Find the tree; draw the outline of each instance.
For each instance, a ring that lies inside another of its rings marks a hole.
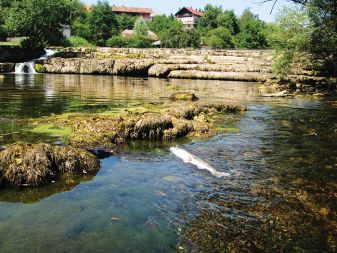
[[[159,15],[161,16],[155,16],[149,24],[149,29],[154,32],[160,37],[161,37],[161,34],[166,32],[168,30],[173,26],[179,26],[180,21],[174,20],[174,18],[173,17],[164,15]]]
[[[112,12],[108,2],[106,1],[98,1],[97,5],[95,5],[89,16],[89,26],[91,34],[91,39],[94,44],[101,46],[105,45],[107,39],[108,39],[114,34],[118,33],[118,25],[117,20],[114,13]]]
[[[121,14],[116,16],[118,24],[119,30],[120,31],[122,31],[126,29],[133,29],[135,23],[137,19],[138,18],[134,16],[130,16],[125,14]]]
[[[237,48],[247,48],[260,49],[268,47],[267,34],[267,28],[266,24],[255,15],[248,9],[246,9],[241,16],[239,20],[240,33],[235,37],[236,43]]]
[[[136,37],[141,38],[146,38],[148,34],[149,28],[146,22],[143,18],[139,18],[135,21],[134,28],[134,33]]]
[[[188,30],[189,31],[184,31],[182,27],[182,25],[179,21],[179,25],[177,25],[173,26],[169,29],[162,35],[161,42],[163,47],[172,48],[179,48],[194,47],[196,48],[200,46],[200,36],[198,32],[194,29]]]
[[[199,26],[210,29],[219,27],[218,26],[217,19],[220,14],[222,14],[222,7],[214,6],[210,4],[207,4],[204,9],[204,15],[200,18],[199,22]]]
[[[219,27],[210,31],[209,32],[206,39],[205,40],[206,45],[213,48],[221,49],[228,48],[232,48],[234,47],[233,38],[230,30],[224,27]]]
[[[56,45],[61,43],[63,37],[61,31],[61,25],[69,24],[70,11],[71,11],[68,0],[60,0],[56,1],[52,0],[23,0],[21,1],[14,1],[8,12],[8,15],[6,19],[6,27],[12,34],[20,36],[29,36],[32,41],[37,47],[41,47],[45,44],[49,44]]]
[[[238,20],[233,10],[225,10],[224,12],[219,15],[218,16],[216,20],[218,26],[224,27],[231,31],[232,35],[234,35],[238,34],[240,29]]]

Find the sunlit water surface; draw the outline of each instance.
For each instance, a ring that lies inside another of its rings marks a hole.
[[[238,130],[208,139],[197,139],[180,142],[180,146],[203,159],[219,170],[229,172],[232,176],[219,179],[204,171],[183,162],[169,153],[169,146],[177,144],[139,142],[132,142],[118,154],[101,160],[101,168],[97,175],[82,177],[66,176],[53,184],[39,189],[12,190],[0,189],[0,252],[225,252],[336,252],[337,144],[337,101],[333,98],[326,99],[309,97],[266,98],[260,97],[256,84],[239,82],[127,78],[104,76],[58,75],[6,75],[0,82],[0,146],[19,140],[56,142],[48,136],[34,136],[23,126],[18,125],[14,120],[70,112],[98,112],[141,101],[148,102],[166,101],[170,94],[178,88],[193,90],[204,101],[232,102],[248,106],[249,111],[226,124],[230,127]]]

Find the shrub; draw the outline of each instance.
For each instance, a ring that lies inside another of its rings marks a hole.
[[[149,40],[146,38],[137,37],[133,37],[129,39],[127,39],[127,43],[126,47],[131,48],[148,48],[152,47],[150,40]]]
[[[106,45],[109,47],[114,47],[118,48],[122,47],[126,47],[127,43],[126,39],[121,36],[113,36],[107,40]]]
[[[212,30],[208,33],[206,39],[205,37],[205,42],[207,46],[214,48],[222,49],[227,48],[233,48],[234,46],[233,40],[233,36],[231,35],[231,31],[228,29],[223,27],[219,27],[217,28]]]
[[[6,37],[7,37],[7,33],[4,27],[2,26],[0,26],[0,41],[5,41]]]
[[[85,39],[81,37],[73,36],[72,37],[65,39],[64,45],[66,46],[79,47],[90,47],[93,45],[90,43]]]

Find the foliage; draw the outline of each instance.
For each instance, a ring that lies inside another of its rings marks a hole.
[[[98,1],[97,5],[95,5],[89,16],[89,26],[91,33],[91,41],[95,44],[101,46],[105,45],[107,39],[109,39],[114,32],[112,31],[118,30],[118,25],[117,20],[114,13],[112,12],[108,2],[106,1]]]
[[[172,48],[179,48],[192,47],[196,48],[199,47],[201,40],[200,41],[200,36],[196,30],[195,29],[187,30],[189,31],[184,31],[181,24],[171,27],[165,34],[164,32],[161,36],[161,42],[163,47]]]
[[[162,33],[164,33],[168,31],[172,26],[180,26],[180,22],[177,21],[172,18],[165,15],[161,15],[159,16],[155,16],[152,20],[148,25],[150,30],[154,32],[160,37]]]
[[[49,44],[56,45],[62,43],[61,22],[66,25],[69,21],[70,13],[69,2],[66,0],[60,0],[56,1],[52,0],[23,0],[21,1],[13,1],[12,5],[7,14],[6,21],[6,27],[11,34],[18,36],[28,36],[32,38],[24,43],[24,46],[33,45],[33,42],[39,44],[34,46]]]
[[[209,32],[205,40],[206,45],[212,48],[222,49],[227,48],[232,48],[234,47],[233,38],[230,30],[224,27],[219,27],[210,31]]]
[[[323,63],[322,69],[324,75],[333,76],[337,76],[337,1],[333,0],[310,0],[306,7],[307,9],[309,18],[310,18],[312,29],[310,41],[310,52],[314,54],[318,61],[322,61]]]
[[[81,37],[87,40],[91,40],[91,32],[90,27],[88,23],[88,22],[78,19],[76,19],[72,24],[72,34],[77,37]]]
[[[130,16],[125,14],[121,14],[116,16],[117,21],[119,30],[120,32],[126,29],[128,29],[132,30],[137,19],[138,18],[134,16]]]
[[[246,9],[241,16],[239,20],[240,33],[236,37],[236,47],[241,48],[262,49],[268,47],[267,34],[267,28],[266,24],[255,15],[248,9]]]
[[[121,36],[112,36],[112,37],[108,39],[106,45],[110,47],[114,47],[119,48],[123,47],[128,48],[148,48],[152,47],[151,42],[145,37],[140,37],[134,36],[130,38],[124,38]]]
[[[139,18],[135,21],[134,28],[134,32],[136,37],[141,38],[147,37],[147,36],[149,29],[149,28],[146,22],[143,18]]]
[[[204,16],[200,18],[199,25],[201,27],[207,28],[208,29],[217,28],[218,26],[217,19],[220,14],[222,14],[222,7],[218,6],[214,6],[210,4],[207,4],[204,9]]]
[[[225,10],[225,11],[217,16],[216,21],[218,26],[221,27],[228,28],[226,29],[230,30],[231,34],[234,35],[238,34],[240,30],[238,20],[233,10]]]
[[[119,35],[114,35],[116,36],[113,36],[107,40],[106,45],[109,47],[120,48],[125,47],[127,46],[127,42],[126,39]]]
[[[93,45],[89,43],[86,39],[82,38],[83,37],[72,36],[72,37],[65,39],[65,46],[76,47],[89,47],[93,46]]]
[[[7,36],[7,32],[3,26],[1,24],[0,26],[0,41],[4,41],[5,40]]]

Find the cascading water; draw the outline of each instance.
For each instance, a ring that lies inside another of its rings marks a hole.
[[[35,74],[36,72],[34,67],[35,61],[29,61],[31,62],[18,63],[16,64],[15,69],[15,73],[18,74]]]
[[[27,62],[21,63],[17,63],[15,67],[15,74],[36,74],[35,68],[34,68],[36,60],[45,60],[49,57],[53,55],[56,52],[54,51],[49,49],[45,49],[45,54],[40,57],[40,58],[32,60]]]

